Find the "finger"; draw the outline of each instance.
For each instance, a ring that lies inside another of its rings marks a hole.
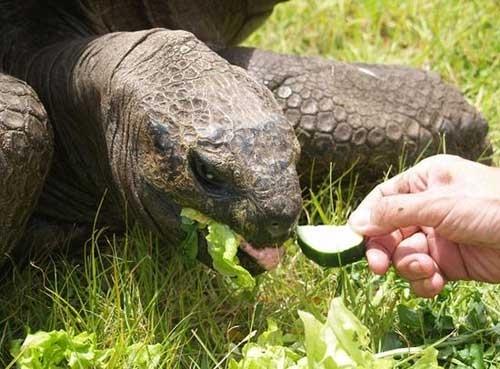
[[[418,296],[426,298],[430,298],[434,297],[442,291],[446,282],[442,275],[440,273],[436,273],[429,278],[428,278],[410,282],[411,287],[414,293]]]
[[[372,243],[366,252],[366,256],[368,263],[369,268],[374,274],[381,275],[385,274],[389,268],[391,263],[389,254],[385,248],[381,245],[376,243]]]
[[[436,227],[442,223],[448,215],[452,213],[458,202],[447,194],[439,191],[427,191],[421,193],[389,196],[381,198],[371,209],[370,218],[370,223],[363,228],[360,233],[369,236],[373,236],[390,233],[396,229],[412,226],[419,226]]]
[[[426,235],[420,232],[419,232],[402,241],[394,252],[392,262],[399,275],[411,281],[427,278],[431,277],[438,269],[429,254],[427,239]]]
[[[371,226],[371,210],[383,197],[399,194],[408,194],[408,193],[425,191],[427,187],[428,169],[432,164],[432,160],[428,158],[406,171],[401,173],[377,186],[368,194],[358,207],[352,214],[349,219],[349,224],[357,231],[363,234],[367,227]]]
[[[440,236],[436,234],[436,231],[432,228],[425,228],[424,231],[426,233],[429,250],[429,253],[446,277],[447,280],[470,280],[468,271],[462,254],[459,249],[461,247],[456,243]]]
[[[351,227],[360,234],[365,234],[366,230],[372,226],[371,217],[372,209],[380,200],[386,196],[401,193],[406,193],[409,188],[407,181],[407,177],[406,173],[401,173],[401,174],[375,187],[365,198],[354,212],[350,215],[348,222]]]
[[[408,227],[404,227],[399,230],[401,232],[402,238],[403,240],[410,237],[416,233],[421,231],[420,227],[416,226],[410,226]]]
[[[367,248],[366,255],[369,267],[374,274],[382,275],[386,273],[391,263],[392,256],[397,246],[403,239],[401,232],[398,230],[389,234],[371,238],[367,240],[366,247]]]
[[[427,235],[422,232],[417,232],[408,236],[402,240],[394,251],[393,259],[396,263],[400,259],[406,256],[417,253],[429,254],[428,242]]]
[[[390,233],[396,229],[412,226],[419,226],[420,228],[431,227],[442,237],[457,243],[466,243],[481,246],[495,247],[500,241],[500,222],[496,221],[500,208],[500,203],[494,200],[469,197],[462,197],[458,194],[438,188],[438,189],[415,194],[397,195],[382,198],[373,209],[371,215],[372,226],[366,231],[362,233],[366,236],[373,236]]]
[[[419,231],[419,227],[410,227],[397,230],[387,235],[378,236],[367,239],[366,246],[367,250],[366,255],[369,267],[374,274],[382,275],[386,273],[391,263],[392,255],[400,243],[406,238]]]
[[[402,277],[410,281],[415,281],[424,279],[429,278],[439,270],[436,264],[429,255],[421,253],[414,253],[399,259],[397,263],[393,261],[394,266],[398,274]]]

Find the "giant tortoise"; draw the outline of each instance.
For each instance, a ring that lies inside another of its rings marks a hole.
[[[87,236],[97,218],[97,224],[118,233],[130,222],[140,223],[173,245],[183,237],[179,216],[182,207],[191,207],[233,228],[247,241],[239,256],[249,265],[269,267],[280,251],[277,247],[289,238],[301,210],[301,184],[314,184],[333,166],[339,173],[356,161],[360,177],[368,181],[398,160],[403,150],[408,158],[436,150],[444,133],[448,151],[476,160],[486,148],[487,123],[457,90],[430,72],[397,66],[346,63],[314,57],[293,56],[236,46],[270,15],[277,0],[0,0],[0,260],[14,253],[26,255],[31,242],[39,249],[58,240]]]

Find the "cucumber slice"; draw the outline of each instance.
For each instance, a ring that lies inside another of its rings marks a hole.
[[[321,225],[317,226],[308,225],[297,227],[297,235],[298,243],[302,250],[307,257],[321,266],[330,267],[338,267],[350,264],[363,258],[365,253],[364,242],[363,236],[353,231],[350,226],[346,225],[337,226],[333,225]]]

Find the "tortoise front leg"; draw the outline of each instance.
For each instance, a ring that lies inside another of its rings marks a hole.
[[[29,217],[33,211],[42,188],[50,164],[52,153],[52,136],[45,111],[33,90],[23,82],[0,73],[0,269],[2,263],[20,239],[26,226]]]
[[[363,179],[379,178],[390,165],[397,165],[403,151],[410,163],[421,154],[437,153],[443,134],[447,152],[460,155],[475,160],[487,150],[487,123],[482,117],[464,98],[458,90],[442,81],[437,74],[405,67],[341,63],[319,58],[282,55],[250,48],[231,48],[220,53],[229,61],[248,70],[250,74],[271,89],[295,128],[302,147],[302,158],[298,171],[308,179],[310,171],[314,164],[315,179],[321,179],[329,172],[330,162],[334,164],[336,173],[340,173],[358,161],[357,169]]]

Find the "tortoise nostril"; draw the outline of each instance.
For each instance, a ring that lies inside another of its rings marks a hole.
[[[272,221],[268,226],[267,229],[269,233],[273,239],[280,239],[286,236],[290,233],[290,226],[288,223],[276,221]]]

